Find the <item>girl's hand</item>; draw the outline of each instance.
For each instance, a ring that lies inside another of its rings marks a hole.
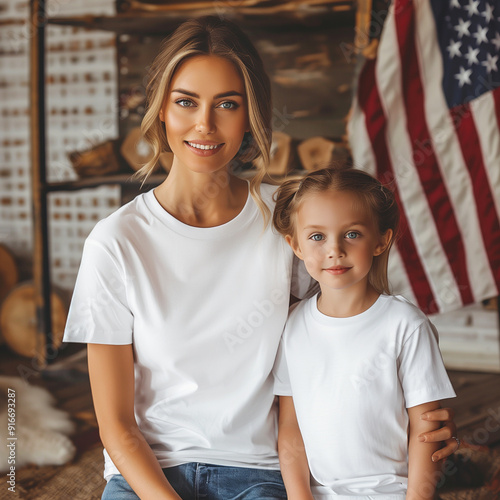
[[[441,408],[421,414],[421,419],[426,420],[443,422],[444,426],[439,429],[419,435],[419,441],[431,443],[432,442],[444,442],[444,446],[432,455],[432,460],[436,462],[448,457],[459,449],[459,442],[457,437],[457,430],[456,425],[453,420],[454,416],[454,411],[450,408]]]

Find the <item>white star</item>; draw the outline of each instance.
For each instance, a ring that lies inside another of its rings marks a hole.
[[[470,67],[473,64],[479,64],[479,62],[477,56],[479,52],[479,49],[473,49],[471,45],[470,47],[469,45],[468,52],[465,56]]]
[[[465,70],[461,65],[460,70],[460,74],[454,74],[455,78],[459,80],[459,85],[461,89],[465,84],[471,85],[470,76],[472,72],[472,70],[471,69]]]
[[[454,8],[455,7],[459,9],[461,8],[461,6],[459,2],[459,0],[450,0],[450,8]]]
[[[488,4],[486,4],[485,10],[480,14],[485,17],[486,24],[487,23],[489,23],[493,18],[493,12],[494,8],[492,5]]]
[[[498,32],[496,32],[496,34],[495,38],[491,40],[491,43],[493,43],[498,51],[500,51],[500,33]]]
[[[484,42],[487,43],[488,41],[487,35],[488,29],[488,27],[482,28],[478,26],[477,32],[472,35],[476,38],[477,45],[479,45]]]
[[[460,51],[460,48],[463,42],[459,41],[453,42],[453,40],[450,40],[450,45],[446,48],[449,52],[450,59],[453,59],[454,56],[460,57],[462,55]]]
[[[455,26],[454,29],[458,31],[458,36],[460,39],[465,35],[470,36],[469,27],[471,23],[470,21],[463,21],[460,17],[459,21],[459,25]]]
[[[479,15],[478,7],[479,3],[479,0],[469,0],[469,5],[465,6],[464,9],[468,11],[468,16],[471,17],[475,14]]]
[[[498,71],[497,64],[498,59],[498,55],[497,55],[493,57],[491,54],[487,53],[487,61],[482,61],[482,65],[486,67],[487,73],[489,74],[493,71]]]

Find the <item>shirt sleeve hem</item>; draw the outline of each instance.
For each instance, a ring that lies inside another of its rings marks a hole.
[[[426,391],[419,391],[409,396],[405,395],[406,403],[406,408],[410,408],[416,406],[430,402],[435,401],[456,397],[456,393],[452,388],[448,387],[444,387],[440,388],[435,388],[434,390]]]
[[[273,391],[274,395],[279,396],[292,396],[292,392],[290,388],[279,386],[275,386]]]
[[[118,345],[129,345],[133,343],[133,341],[130,335],[130,332],[118,331],[111,334],[107,331],[106,336],[104,336],[97,334],[91,335],[85,334],[87,335],[75,336],[65,335],[62,342],[69,343],[78,343],[95,344]],[[118,337],[123,337],[121,339]]]

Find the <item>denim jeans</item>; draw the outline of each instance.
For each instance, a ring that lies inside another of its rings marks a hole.
[[[172,486],[183,500],[279,500],[287,498],[280,471],[211,465],[202,463],[188,463],[174,467],[163,469],[164,474]],[[107,484],[101,500],[135,500],[139,498],[121,475],[114,475]]]

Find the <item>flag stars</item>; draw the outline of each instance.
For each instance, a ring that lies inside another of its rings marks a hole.
[[[479,15],[478,7],[479,3],[479,0],[469,0],[469,4],[464,7],[465,10],[467,10],[469,18],[470,16],[471,18],[474,14]]]
[[[495,46],[497,51],[500,51],[500,33],[498,32],[496,32],[496,34],[495,38],[491,40],[491,44],[492,42]]]
[[[471,24],[471,21],[464,21],[461,17],[458,21],[459,24],[453,28],[457,31],[458,36],[460,39],[465,35],[470,36],[469,28]]]
[[[487,3],[483,12],[481,12],[481,17],[482,15],[485,19],[485,22],[488,24],[492,20],[494,16],[493,15],[494,6],[491,6],[493,5]]]
[[[489,42],[488,41],[487,35],[488,29],[488,27],[480,28],[482,27],[478,26],[477,32],[473,34],[474,38],[476,38],[477,45],[479,45],[484,42],[485,43]]]
[[[460,41],[453,42],[453,40],[450,40],[450,44],[447,48],[449,55],[450,59],[452,59],[456,56],[459,57],[462,55],[460,49],[462,42]]]
[[[494,56],[488,53],[486,56],[487,60],[482,62],[482,65],[486,67],[486,70],[489,75],[493,71],[498,71],[497,63],[498,59],[498,55]]]
[[[474,64],[479,64],[479,60],[478,60],[477,56],[479,53],[479,49],[473,49],[471,45],[468,48],[468,53],[464,56],[467,60],[469,66],[471,66]]]
[[[470,75],[472,74],[472,70],[471,69],[465,70],[465,68],[461,66],[460,69],[460,73],[454,75],[455,77],[459,82],[459,87],[461,88],[466,84],[470,85],[471,84]]]
[[[461,6],[459,2],[459,0],[450,0],[450,8],[455,8],[455,7],[459,9],[461,8]]]

